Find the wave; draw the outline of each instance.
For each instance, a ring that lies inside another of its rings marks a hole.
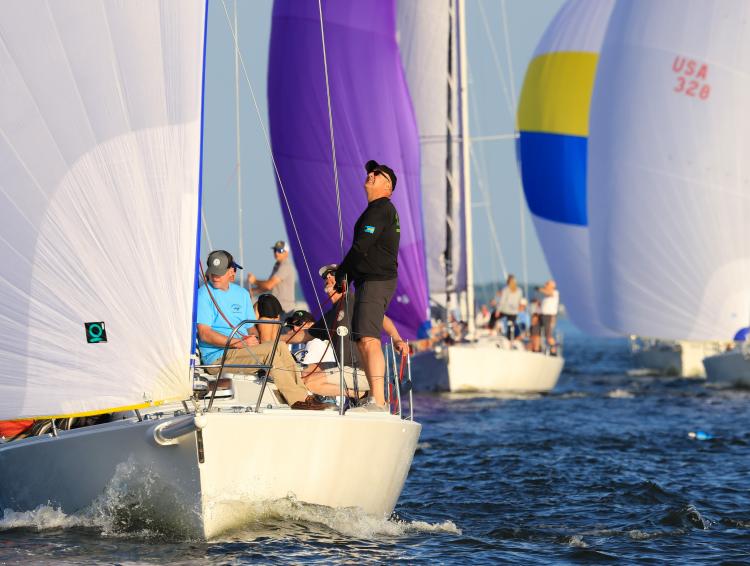
[[[363,539],[377,539],[384,536],[397,538],[412,533],[445,533],[461,535],[462,531],[453,521],[447,520],[435,523],[417,520],[405,520],[395,516],[388,518],[380,518],[369,515],[357,508],[342,508],[338,509],[299,502],[292,496],[279,500],[241,505],[242,513],[250,526],[231,534],[231,540],[244,539],[248,536],[252,536],[266,524],[282,521],[287,524],[289,521],[320,525],[348,538]]]

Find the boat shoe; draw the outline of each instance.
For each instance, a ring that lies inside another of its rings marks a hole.
[[[322,403],[315,399],[314,395],[309,395],[302,401],[298,401],[291,405],[291,409],[298,410],[323,410],[328,408],[328,403]]]

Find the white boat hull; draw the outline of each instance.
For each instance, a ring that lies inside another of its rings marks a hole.
[[[150,527],[209,539],[251,521],[253,505],[290,497],[302,502],[338,508],[356,507],[373,516],[388,517],[397,502],[410,466],[422,426],[387,414],[348,414],[342,417],[335,412],[293,411],[281,408],[258,413],[213,412],[205,415],[204,428],[179,437],[173,445],[160,445],[154,438],[154,427],[192,420],[193,416],[123,421],[60,432],[57,437],[46,436],[11,442],[0,447],[0,476],[4,485],[0,493],[0,508],[28,512],[42,505],[52,505],[69,514],[103,507],[118,512],[145,514]],[[202,436],[203,462],[199,454],[198,436]]]
[[[521,350],[498,348],[492,341],[481,341],[474,343],[458,344],[446,347],[442,352],[427,351],[414,356],[412,363],[412,378],[415,391],[438,392],[442,391],[457,392],[484,391],[497,392],[549,392],[556,386],[564,364],[564,358],[560,356],[553,356]]]
[[[742,351],[742,347],[737,349],[708,357],[703,360],[706,372],[707,378],[710,382],[721,383],[744,387],[750,387],[750,355]]]
[[[703,362],[704,358],[722,352],[725,344],[715,341],[689,341],[685,340],[673,341],[660,341],[653,344],[647,344],[633,350],[633,363],[635,367],[650,370],[659,375],[666,375],[681,376],[691,378],[706,378]]]

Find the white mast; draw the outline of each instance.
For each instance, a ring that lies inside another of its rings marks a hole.
[[[475,335],[474,279],[473,263],[472,212],[470,163],[470,143],[468,101],[468,78],[465,21],[465,0],[459,0],[458,28],[459,42],[458,50],[459,60],[459,98],[461,122],[462,160],[462,173],[464,209],[464,220],[466,263],[466,284],[468,335],[472,339]]]
[[[242,194],[241,174],[240,115],[239,80],[239,45],[238,22],[238,6],[239,0],[235,0],[234,5],[234,12],[235,62],[235,108],[236,130],[236,164],[237,186],[238,242],[239,261],[241,265],[245,266],[244,248],[243,223]]]

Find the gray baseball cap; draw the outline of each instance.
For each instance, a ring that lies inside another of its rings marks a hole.
[[[228,252],[224,250],[217,250],[210,253],[207,259],[207,267],[206,275],[212,275],[223,276],[229,268],[242,269],[242,267],[234,261],[232,255]]]

